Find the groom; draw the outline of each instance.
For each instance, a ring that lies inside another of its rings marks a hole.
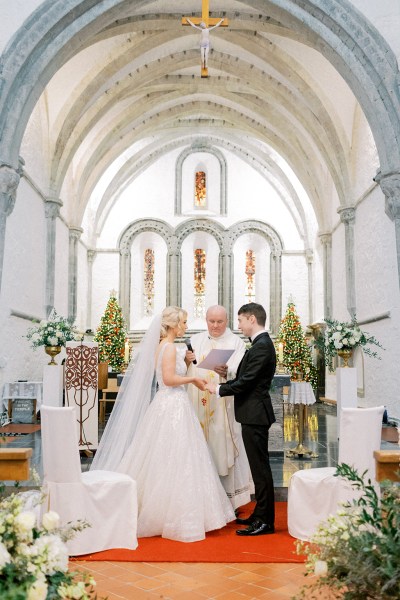
[[[247,303],[238,310],[238,328],[251,339],[252,345],[245,354],[238,368],[236,377],[218,386],[207,384],[206,389],[222,397],[234,395],[235,418],[242,426],[242,435],[255,487],[256,505],[252,515],[246,519],[237,519],[237,523],[249,526],[236,532],[239,536],[253,536],[274,533],[274,488],[268,450],[268,430],[275,421],[269,390],[276,366],[275,348],[265,328],[266,312],[259,303]]]

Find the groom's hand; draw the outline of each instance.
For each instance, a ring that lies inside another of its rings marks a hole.
[[[228,366],[225,364],[221,364],[223,365],[216,365],[213,370],[221,377],[226,379],[228,371]]]
[[[209,391],[210,393],[215,394],[216,390],[216,385],[210,382],[206,384],[205,389]]]

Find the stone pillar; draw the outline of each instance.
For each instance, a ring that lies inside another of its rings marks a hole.
[[[92,318],[92,298],[93,276],[93,263],[97,253],[95,250],[87,250],[87,262],[88,276],[87,299],[86,322],[86,329],[92,329],[92,324],[91,322]]]
[[[181,306],[182,297],[181,290],[181,258],[180,249],[178,246],[178,240],[175,238],[170,238],[168,245],[167,270],[167,305],[174,306]]]
[[[271,252],[270,257],[270,328],[272,335],[278,335],[282,309],[282,284],[281,280],[282,262],[282,254],[279,252]]]
[[[311,324],[314,320],[314,302],[313,295],[314,291],[313,280],[313,249],[307,249],[305,253],[307,263],[308,273],[308,302],[309,318],[308,320]]]
[[[319,235],[320,240],[323,248],[323,279],[324,301],[324,317],[327,318],[332,317],[332,233],[324,233]]]
[[[234,319],[233,310],[233,257],[231,245],[229,242],[223,244],[223,247],[220,254],[219,266],[221,286],[219,286],[218,295],[219,293],[218,302],[219,304],[225,307],[228,317],[228,322],[231,328],[236,328],[237,325]]]
[[[56,219],[59,215],[62,204],[61,200],[57,198],[47,198],[45,201],[45,216],[47,220],[46,245],[46,277],[45,300],[45,306],[46,314],[48,317],[54,307],[55,272],[56,231]]]
[[[78,243],[82,233],[83,233],[83,229],[79,227],[69,227],[69,252],[68,275],[68,317],[73,323],[76,319],[77,299],[77,278],[78,274],[77,270],[78,260]]]
[[[130,287],[131,281],[130,277],[131,265],[131,259],[130,246],[125,245],[120,248],[120,264],[119,299],[122,313],[128,330],[130,329]]]
[[[17,190],[20,178],[20,173],[8,165],[2,164],[0,167],[0,291],[1,289],[2,275],[4,258],[6,225],[7,217],[12,213],[15,203]]]
[[[386,175],[379,174],[374,178],[379,184],[385,196],[385,212],[393,222],[394,220],[395,228],[398,273],[399,284],[400,286],[400,173],[393,173]]]
[[[351,317],[356,314],[356,303],[355,282],[354,237],[355,207],[344,207],[338,209],[341,221],[345,227],[345,259],[346,281],[347,303],[347,308]]]

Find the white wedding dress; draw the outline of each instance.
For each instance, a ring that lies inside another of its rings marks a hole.
[[[159,388],[140,424],[133,441],[118,467],[118,471],[129,474],[137,482],[138,496],[138,537],[160,536],[170,539],[185,542],[199,541],[205,538],[205,532],[223,527],[235,518],[231,504],[221,483],[213,462],[196,414],[187,393],[185,386],[170,387],[163,384],[161,366],[163,353],[167,344],[160,349],[156,373]],[[184,360],[186,348],[177,346],[176,373],[184,377],[187,369]]]

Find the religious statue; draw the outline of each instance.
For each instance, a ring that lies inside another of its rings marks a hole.
[[[200,39],[201,63],[202,69],[208,69],[208,56],[210,44],[209,37],[209,32],[213,29],[220,26],[224,20],[223,18],[215,25],[211,27],[207,27],[206,23],[203,21],[198,25],[200,26],[194,24],[187,16],[186,21],[194,28],[200,30],[201,34]]]

